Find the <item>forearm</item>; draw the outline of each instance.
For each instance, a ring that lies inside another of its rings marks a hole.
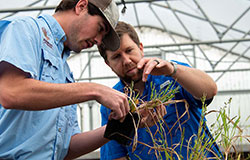
[[[41,81],[36,80],[31,78],[28,78],[28,74],[17,68],[12,65],[6,63],[2,63],[0,70],[0,104],[4,107],[8,109],[13,109],[36,110],[40,110],[49,109],[70,104],[74,104],[79,102],[83,102],[88,100],[95,99],[98,93],[97,89],[100,88],[97,84],[89,83],[79,83],[61,84],[49,83]]]
[[[87,101],[90,100],[95,100],[101,104],[110,108],[113,112],[111,118],[116,119],[121,119],[128,113],[130,108],[128,103],[127,96],[125,94],[103,85],[95,83],[67,83],[65,84],[49,83],[37,80],[30,78],[29,74],[25,72],[10,64],[4,62],[0,62],[0,104],[7,109],[35,110],[41,110],[50,109],[54,108]]]
[[[185,66],[179,65],[178,64],[178,68],[176,74],[172,77],[177,80],[177,82],[181,84],[183,87],[184,88],[196,98],[199,99],[205,94],[206,95],[206,99],[209,99],[216,95],[217,91],[217,86],[215,82],[213,81],[211,77],[204,72],[194,68],[190,68]]]
[[[65,160],[72,159],[76,158],[80,156],[88,153],[95,150],[103,145],[109,141],[109,140],[103,137],[106,126],[104,126],[99,128],[88,132],[77,134],[73,136],[72,136],[68,152],[67,157],[66,155]]]
[[[217,92],[217,87],[215,82],[205,73],[197,69],[188,67],[181,65],[177,65],[177,69],[175,74],[172,77],[177,80],[177,82],[181,84],[181,86],[194,96],[195,98],[199,99],[205,94],[207,99],[209,99],[213,97]],[[142,58],[138,63],[137,65],[138,69],[143,69],[143,75],[142,80],[145,82],[149,74],[156,75],[171,75],[174,73],[175,67],[169,62],[165,60],[161,60],[157,58]]]
[[[1,103],[5,107],[12,109],[35,110],[44,110],[67,105],[74,104],[94,99],[96,94],[94,89],[97,84],[91,83],[79,83],[59,84],[49,83],[36,80],[28,78],[16,82],[18,83],[11,85],[14,87],[9,88],[9,91],[0,91],[3,92],[5,99],[1,99]]]

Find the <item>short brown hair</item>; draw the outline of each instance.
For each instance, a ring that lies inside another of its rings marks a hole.
[[[55,12],[61,11],[65,11],[70,10],[74,8],[75,8],[75,7],[79,0],[62,0],[58,6],[56,7]],[[105,18],[101,12],[96,6],[89,2],[88,5],[88,13],[91,15],[99,15],[104,18]]]
[[[115,30],[117,33],[119,37],[121,37],[125,34],[128,34],[131,39],[139,46],[140,46],[140,41],[138,36],[133,26],[127,23],[120,21],[119,21],[115,29]],[[107,50],[104,45],[104,44],[100,44],[102,45],[98,46],[98,49],[101,55],[104,59],[106,62],[107,58],[106,52]]]

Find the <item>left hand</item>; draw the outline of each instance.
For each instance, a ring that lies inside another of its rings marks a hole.
[[[138,69],[142,69],[143,67],[143,74],[142,79],[144,82],[146,81],[149,74],[154,75],[171,75],[169,74],[173,73],[174,69],[170,62],[154,57],[150,58],[143,58],[139,61],[137,65]]]
[[[139,109],[139,114],[141,119],[140,120],[139,128],[142,128],[148,126],[146,127],[151,127],[155,125],[156,123],[162,119],[163,119],[163,116],[167,113],[166,111],[166,107],[162,104],[161,104],[153,108],[151,108],[143,107]]]

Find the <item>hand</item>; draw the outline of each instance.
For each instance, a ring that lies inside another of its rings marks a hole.
[[[140,121],[139,128],[142,128],[148,126],[146,127],[151,127],[156,124],[156,123],[162,119],[163,119],[163,116],[167,113],[166,111],[166,107],[162,104],[161,104],[153,108],[151,108],[143,107],[139,109],[140,116],[141,120]]]
[[[153,57],[154,58],[143,58],[139,61],[137,65],[138,69],[142,69],[143,67],[143,74],[142,79],[144,82],[146,81],[149,74],[156,75],[168,75],[174,72],[174,68],[169,61],[168,63],[168,61]]]
[[[99,98],[96,100],[100,103],[108,108],[112,110],[112,111],[110,114],[109,118],[123,121],[128,113],[130,109],[127,97],[125,94],[118,91],[102,85],[100,85],[99,87],[98,85]]]

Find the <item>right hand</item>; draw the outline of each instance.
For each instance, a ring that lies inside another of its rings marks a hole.
[[[124,119],[130,110],[129,104],[128,102],[127,95],[126,95],[123,93],[108,87],[101,85],[99,87],[98,85],[99,96],[97,99],[98,102],[110,109],[111,109],[112,113],[111,111],[109,118],[118,120],[123,119]]]

